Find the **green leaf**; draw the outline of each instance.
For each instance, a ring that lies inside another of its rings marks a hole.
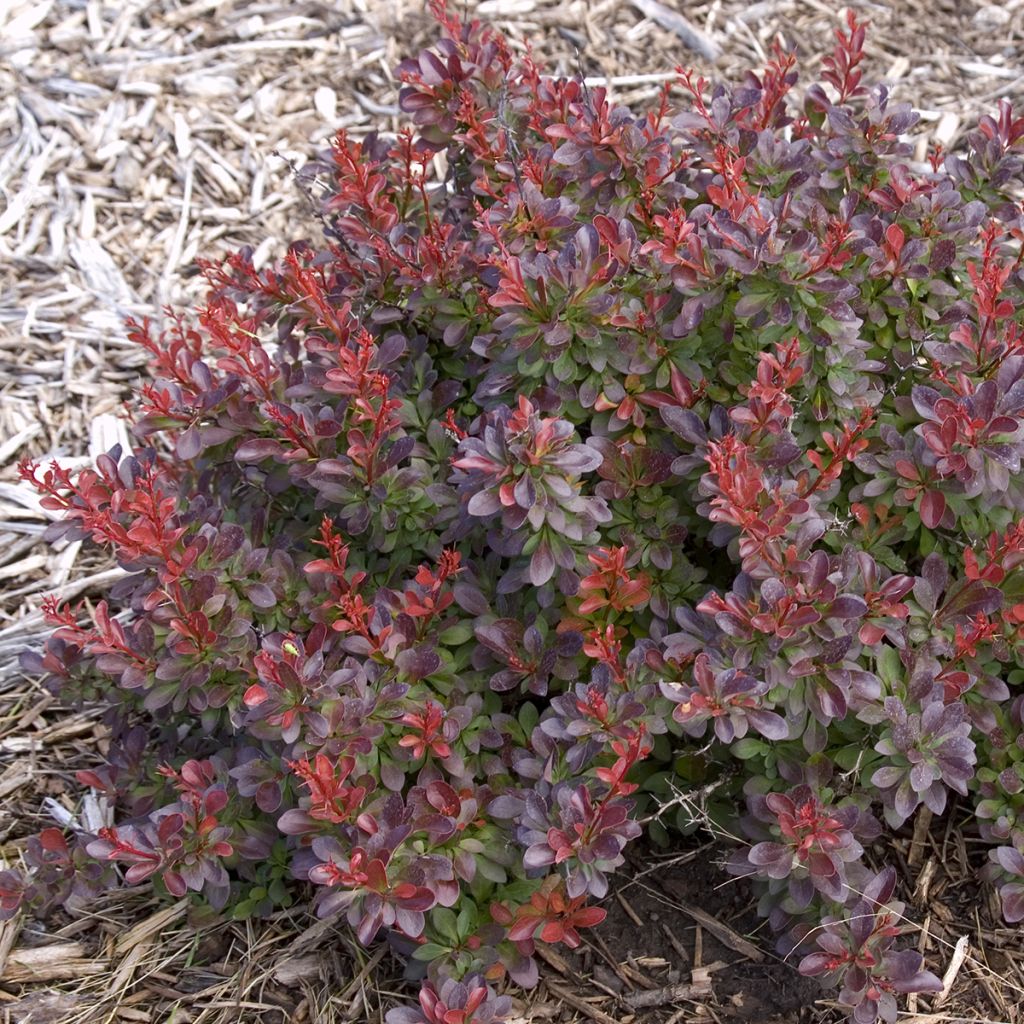
[[[671,793],[671,781],[673,777],[672,773],[662,771],[653,773],[640,784],[641,791],[647,792],[660,795],[666,795]]]
[[[467,621],[449,627],[442,631],[438,636],[438,640],[442,645],[455,647],[465,643],[473,637],[473,627],[472,623]]]
[[[459,932],[456,914],[451,909],[444,907],[435,907],[431,913],[431,923],[434,929],[440,936],[449,941],[451,945],[457,945],[459,941]]]
[[[879,677],[893,689],[904,679],[904,669],[898,653],[893,647],[886,644],[879,647],[876,652],[876,664]]]
[[[520,357],[517,362],[517,366],[522,376],[528,379],[535,379],[543,377],[545,372],[545,360],[542,358],[531,362],[525,355]]]
[[[476,929],[478,914],[475,904],[470,899],[463,899],[463,905],[458,915],[457,922],[457,932],[460,943],[470,936]]]
[[[920,534],[919,548],[921,555],[925,557],[930,554],[935,550],[937,543],[937,539],[934,533],[927,528],[922,526]]]
[[[244,900],[235,905],[231,913],[231,917],[235,920],[243,920],[249,918],[255,912],[257,905],[257,901],[249,900]]]
[[[418,946],[412,954],[412,958],[418,961],[427,962],[433,961],[441,958],[450,955],[450,949],[433,942],[427,942]]]
[[[663,763],[669,761],[672,755],[672,744],[666,734],[658,734],[653,737],[653,744],[651,753],[648,759]]]
[[[825,315],[816,320],[816,326],[826,333],[831,337],[838,337],[843,333],[844,329],[840,323],[830,316]]]
[[[698,754],[681,754],[676,760],[673,767],[676,774],[689,783],[705,783],[708,779],[708,763],[706,759]]]
[[[526,736],[528,738],[538,723],[540,715],[535,705],[531,702],[527,701],[521,706],[518,717],[518,721]]]
[[[742,760],[747,760],[759,755],[763,755],[768,749],[767,745],[763,742],[751,737],[747,737],[733,743],[730,749],[734,756]]]
[[[507,874],[502,866],[483,856],[476,856],[476,863],[477,871],[479,876],[486,879],[495,884],[504,884],[507,880]]]
[[[541,884],[541,879],[533,880],[519,879],[501,887],[498,896],[501,901],[506,901],[514,905],[521,905],[526,903]]]
[[[670,844],[670,837],[668,832],[664,825],[658,820],[652,820],[647,827],[647,834],[651,841],[657,846],[661,848],[667,848]]]
[[[992,819],[998,816],[1003,809],[1003,802],[997,799],[987,799],[979,802],[976,806],[975,812],[976,816],[982,819]]]
[[[691,811],[685,806],[681,806],[678,810],[675,817],[677,829],[685,835],[695,832],[704,823],[699,816],[695,817]]]
[[[556,359],[552,366],[552,372],[557,380],[564,383],[573,380],[577,371],[577,364],[570,351],[565,351]]]
[[[837,767],[844,771],[850,771],[863,764],[863,758],[865,754],[865,747],[858,745],[850,745],[839,749],[834,753],[833,758]]]

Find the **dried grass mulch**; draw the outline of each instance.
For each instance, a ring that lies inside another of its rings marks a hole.
[[[0,0],[0,860],[16,861],[23,837],[62,816],[97,827],[108,809],[80,795],[72,776],[104,747],[104,730],[92,714],[72,714],[17,671],[17,654],[43,635],[38,603],[50,591],[69,598],[97,595],[119,570],[79,543],[53,550],[39,543],[48,515],[16,477],[15,462],[24,455],[82,464],[118,440],[128,442],[117,414],[139,376],[142,357],[127,344],[121,321],[189,301],[199,290],[191,261],[252,244],[261,262],[279,255],[287,241],[316,231],[291,173],[340,126],[354,133],[397,126],[392,66],[434,34],[422,0],[335,0],[331,3],[242,0]],[[0,1021],[27,1024],[379,1021],[390,999],[395,967],[381,949],[362,951],[341,931],[290,912],[265,925],[212,924],[195,931],[181,905],[161,906],[143,890],[113,894],[79,918],[44,925],[20,920],[0,927]],[[747,895],[737,887],[718,888],[713,849],[699,848],[666,859],[638,854],[609,905],[613,920],[572,959],[550,952],[543,985],[517,1006],[524,1020],[609,1022],[827,1020],[829,1004],[759,946]],[[834,0],[718,0],[665,7],[656,0],[488,0],[468,7],[547,60],[553,70],[608,84],[617,99],[642,104],[680,62],[732,80],[762,60],[777,34],[799,51],[807,75],[828,49],[842,9]],[[873,69],[922,112],[918,156],[935,140],[949,148],[998,98],[1024,94],[1024,0],[989,5],[945,0],[861,4],[874,26],[868,44]],[[948,995],[917,1000],[907,1021],[1024,1021],[1024,974],[1019,931],[1003,927],[989,895],[972,881],[981,853],[964,844],[953,817],[896,844],[922,950],[951,976]]]

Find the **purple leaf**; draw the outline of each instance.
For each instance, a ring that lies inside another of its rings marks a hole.
[[[925,493],[920,502],[920,513],[921,519],[925,526],[931,529],[937,528],[943,519],[946,509],[946,498],[940,491],[930,490]]]
[[[245,596],[256,608],[267,609],[274,607],[277,603],[277,598],[273,591],[267,585],[260,583],[247,585],[244,590]]]
[[[519,817],[525,808],[525,804],[522,799],[508,794],[503,794],[493,799],[487,806],[488,813],[497,818],[508,819],[514,819]]]
[[[479,491],[470,498],[466,509],[470,515],[481,517],[487,517],[498,513],[501,509],[501,504],[497,494],[491,491]]]
[[[425,678],[435,672],[441,665],[441,658],[433,647],[426,645],[421,645],[415,648],[401,651],[396,658],[396,665],[414,680],[419,680]]]
[[[790,856],[789,851],[782,845],[772,842],[763,842],[755,845],[748,853],[750,863],[759,866],[763,866],[775,863]]]
[[[660,408],[659,412],[666,425],[674,432],[691,444],[699,446],[707,442],[707,432],[704,424],[698,416],[691,410],[668,406]]]
[[[827,615],[831,617],[849,619],[861,618],[867,613],[868,607],[863,598],[855,595],[845,595],[836,599],[832,604]]]
[[[527,848],[523,856],[523,866],[529,870],[534,870],[548,866],[554,863],[555,859],[555,852],[545,843],[538,843]]]
[[[178,458],[188,461],[194,459],[200,454],[202,447],[200,430],[195,426],[191,426],[178,436],[175,448],[175,452]]]
[[[470,583],[458,580],[451,589],[456,602],[464,611],[473,616],[485,615],[489,610],[489,604],[480,589],[476,586]]]
[[[798,969],[800,974],[810,977],[816,977],[827,973],[831,970],[834,959],[830,954],[817,952],[805,956],[800,962]]]
[[[246,463],[255,463],[279,455],[283,449],[280,442],[269,438],[257,438],[242,443],[234,452],[235,461]]]
[[[532,555],[529,568],[529,576],[531,584],[535,586],[542,586],[549,581],[554,574],[556,568],[556,564],[550,548],[546,541],[542,540]]]
[[[785,719],[773,712],[757,709],[746,709],[746,716],[756,730],[767,739],[779,741],[786,739],[789,735],[789,726]]]

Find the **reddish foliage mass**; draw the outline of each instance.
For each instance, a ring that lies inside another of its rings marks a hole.
[[[386,936],[398,955],[427,964],[419,1007],[392,1011],[392,1024],[485,1024],[510,1012],[498,982],[536,983],[536,943],[579,944],[643,820],[658,844],[695,823],[673,767],[693,763],[715,784],[707,815],[744,837],[727,866],[757,889],[760,909],[805,972],[833,983],[859,1023],[895,1019],[898,995],[939,986],[914,950],[898,950],[893,870],[870,871],[863,852],[925,807],[941,815],[955,798],[983,844],[1009,920],[1024,919],[1024,547],[1023,213],[1014,193],[1024,165],[1024,122],[1005,102],[969,136],[966,149],[915,168],[905,138],[916,116],[863,79],[864,26],[850,16],[818,82],[795,104],[796,59],[782,51],[732,89],[681,72],[647,113],[614,105],[604,90],[549,77],[492,31],[439,10],[440,42],[399,69],[408,131],[354,142],[343,134],[307,173],[327,232],[324,243],[297,242],[275,266],[257,270],[248,251],[204,267],[210,291],[203,309],[129,330],[152,359],[133,424],[138,453],[110,452],[84,472],[22,466],[61,521],[49,533],[108,546],[128,573],[86,623],[77,610],[46,603],[53,639],[24,663],[67,699],[102,704],[113,735],[108,762],[79,776],[117,806],[118,824],[95,835],[48,830],[28,844],[26,872],[0,871],[2,914],[83,901],[102,886],[143,881],[245,918],[308,897],[319,915],[344,915],[365,943]]]

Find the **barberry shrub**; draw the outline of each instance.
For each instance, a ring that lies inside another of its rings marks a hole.
[[[859,1024],[895,1019],[897,993],[937,990],[918,953],[893,947],[905,922],[885,856],[885,839],[920,813],[972,806],[1009,921],[1024,919],[1024,584],[1024,359],[1021,184],[1024,126],[1006,101],[967,138],[965,149],[912,168],[906,138],[916,115],[860,79],[865,28],[850,17],[821,76],[794,101],[795,57],[783,52],[732,89],[681,72],[645,114],[611,104],[605,90],[547,76],[494,32],[437,10],[441,41],[399,68],[408,131],[354,141],[342,133],[306,174],[327,241],[297,243],[270,269],[257,269],[246,251],[205,267],[210,289],[203,309],[129,331],[152,358],[152,378],[136,395],[135,453],[114,450],[77,475],[54,465],[21,468],[61,518],[49,535],[92,540],[111,549],[128,574],[89,615],[48,602],[54,638],[24,661],[66,699],[104,706],[112,737],[107,763],[79,776],[118,808],[118,823],[93,835],[52,829],[27,844],[24,870],[0,873],[3,913],[75,905],[106,884],[143,882],[244,918],[310,897],[319,916],[345,918],[364,943],[386,936],[423,981],[419,1009],[394,1010],[393,1023],[502,1020],[510,1005],[496,983],[534,984],[536,943],[579,944],[643,820],[657,843],[697,822],[686,788],[714,791],[702,815],[745,836],[727,866],[757,889],[760,907],[804,972],[834,983]]]

